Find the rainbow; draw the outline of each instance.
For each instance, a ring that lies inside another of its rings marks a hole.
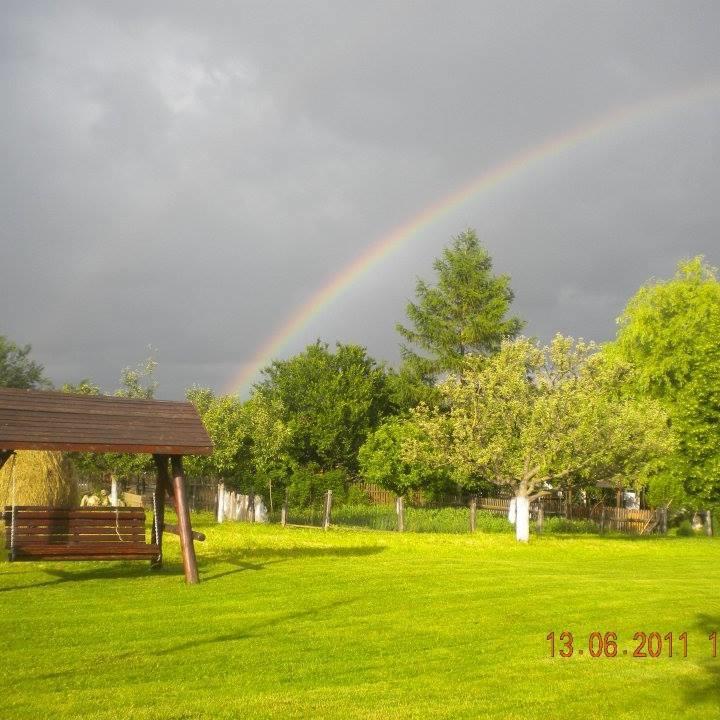
[[[592,140],[613,132],[617,132],[645,119],[667,112],[690,103],[711,98],[720,94],[720,80],[711,80],[680,91],[651,98],[617,108],[559,135],[552,137],[537,145],[518,153],[486,170],[467,184],[447,195],[373,243],[293,312],[258,349],[250,362],[243,365],[241,370],[228,385],[227,392],[238,393],[248,389],[252,380],[310,321],[321,313],[351,284],[421,230],[452,212],[468,200],[503,183],[513,177]]]

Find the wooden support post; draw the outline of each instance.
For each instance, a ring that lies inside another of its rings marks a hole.
[[[604,534],[605,530],[606,522],[606,507],[603,503],[601,514],[600,530],[601,534]]]
[[[667,524],[667,507],[661,507],[659,513],[660,511],[660,529],[662,534],[666,536],[668,527]]]
[[[404,518],[404,496],[397,496],[396,502],[397,522],[397,528],[399,532],[404,532],[405,527]]]
[[[536,528],[537,534],[542,534],[543,530],[544,522],[544,508],[542,500],[540,500],[538,508],[536,524]]]
[[[289,488],[286,488],[285,492],[285,496],[281,511],[281,526],[287,526],[288,511],[289,493]]]
[[[477,502],[477,496],[473,495],[471,499],[470,506],[470,532],[473,533],[476,531],[476,524]]]
[[[159,550],[157,558],[151,562],[151,568],[158,569],[162,568],[162,544],[164,524],[165,496],[169,488],[168,456],[164,455],[154,455],[154,459],[156,466],[156,483],[154,503],[154,514],[151,533],[151,542],[158,545]]]
[[[179,536],[180,534],[180,530],[178,526],[173,524],[169,524],[165,523],[163,527],[163,531]],[[198,532],[193,530],[192,533],[194,540],[205,541],[206,537],[204,533]]]
[[[224,483],[219,483],[217,490],[217,522],[222,523],[224,519],[225,492]]]
[[[172,480],[174,492],[176,510],[178,518],[181,548],[186,582],[191,585],[199,582],[196,557],[193,541],[191,523],[185,490],[182,457],[174,454],[171,458],[172,472]]]
[[[331,520],[332,494],[332,489],[327,489],[325,496],[325,502],[323,524],[323,529],[327,531],[329,528]]]

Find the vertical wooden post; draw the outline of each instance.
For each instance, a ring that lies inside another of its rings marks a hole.
[[[172,480],[174,492],[176,510],[178,518],[179,531],[186,583],[194,584],[199,582],[198,572],[193,540],[191,523],[185,490],[182,457],[174,454],[171,458],[172,472]]]
[[[281,511],[281,524],[283,527],[287,525],[288,511],[289,492],[289,488],[286,488],[285,492],[285,496]]]
[[[396,502],[397,522],[398,531],[403,533],[405,528],[404,517],[404,496],[397,496]]]
[[[606,508],[604,504],[603,503],[601,515],[600,530],[601,534],[604,534],[605,530],[606,518]]]
[[[663,506],[660,510],[660,528],[663,535],[667,535],[667,507]]]
[[[536,523],[536,530],[538,534],[542,534],[543,530],[544,522],[544,507],[542,499],[540,499],[539,502]]]
[[[217,487],[217,522],[222,523],[224,519],[225,492],[224,483],[219,483]]]
[[[476,523],[477,501],[477,496],[473,495],[471,499],[470,506],[470,532],[473,533],[476,531]]]
[[[162,545],[164,524],[165,498],[166,493],[170,488],[168,462],[168,457],[165,455],[153,455],[156,467],[156,481],[154,507],[155,513],[153,520],[151,535],[151,540],[153,544],[157,544],[159,549],[157,558],[151,562],[151,568],[156,568],[158,569],[162,567]]]
[[[329,529],[331,518],[332,496],[332,490],[328,489],[325,495],[325,502],[323,524],[323,529],[327,531]]]

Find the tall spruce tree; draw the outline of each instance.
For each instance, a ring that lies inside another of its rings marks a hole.
[[[422,377],[429,378],[441,373],[459,371],[467,354],[491,354],[498,351],[503,339],[511,339],[518,335],[525,323],[517,317],[507,317],[514,295],[510,287],[510,276],[492,274],[492,258],[480,243],[474,230],[470,228],[456,236],[433,266],[437,274],[437,284],[433,286],[419,278],[416,287],[416,302],[409,302],[406,311],[411,327],[398,324],[396,328],[408,344],[401,345],[405,365]]]

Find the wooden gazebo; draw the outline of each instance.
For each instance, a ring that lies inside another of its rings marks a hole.
[[[176,531],[180,538],[185,578],[188,583],[199,582],[191,523],[184,482],[182,455],[207,455],[212,453],[212,443],[193,405],[189,403],[99,396],[76,395],[54,392],[0,388],[0,468],[16,451],[25,449],[88,452],[147,453],[153,455],[157,470],[157,480],[153,526],[153,546],[158,546],[154,565],[162,564],[162,538],[164,529]],[[178,528],[166,526],[164,522],[165,494],[173,500],[178,518]]]

